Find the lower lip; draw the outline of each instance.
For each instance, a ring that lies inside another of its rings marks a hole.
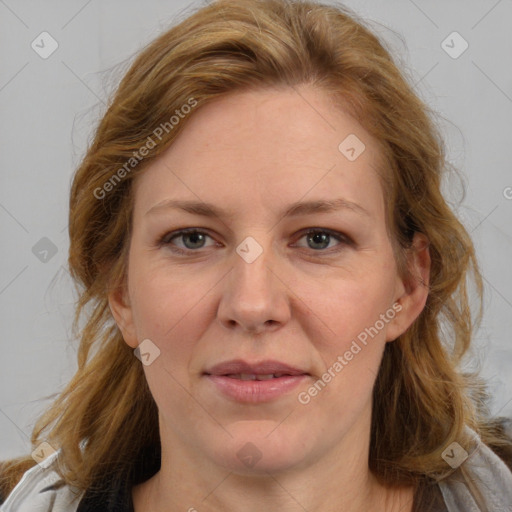
[[[209,380],[214,383],[221,392],[239,402],[252,403],[258,403],[270,401],[279,397],[292,390],[309,377],[308,375],[286,376],[261,381],[255,380],[249,380],[245,381],[224,376],[214,375],[205,375]]]

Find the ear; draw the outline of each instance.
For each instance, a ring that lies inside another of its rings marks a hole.
[[[410,275],[404,279],[398,276],[397,296],[395,299],[397,314],[388,325],[386,336],[386,341],[393,341],[406,331],[412,324],[420,314],[426,303],[429,292],[429,285],[431,261],[429,249],[429,239],[423,234],[416,231],[411,247],[407,253],[407,265]]]
[[[129,301],[127,288],[124,283],[109,293],[108,296],[109,306],[112,314],[121,332],[126,343],[131,347],[135,349],[138,345],[133,316],[132,306]]]

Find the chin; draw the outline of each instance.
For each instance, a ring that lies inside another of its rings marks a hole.
[[[235,473],[246,475],[263,474],[291,470],[305,464],[305,457],[308,451],[304,441],[308,435],[301,436],[293,435],[288,428],[283,425],[278,426],[275,422],[260,421],[255,423],[254,428],[244,425],[237,424],[236,428],[227,428],[233,437],[228,439],[219,440],[218,448],[214,448],[210,445],[208,449],[211,453],[214,462]]]
[[[293,454],[289,455],[281,454],[273,454],[265,457],[264,452],[258,453],[258,449],[255,449],[253,444],[249,442],[240,449],[244,453],[239,457],[238,452],[233,455],[233,453],[226,454],[215,462],[235,474],[247,476],[268,476],[268,474],[273,474],[290,471],[297,469],[304,464],[304,455]]]

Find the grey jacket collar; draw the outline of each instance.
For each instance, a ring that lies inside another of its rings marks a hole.
[[[488,446],[484,444],[474,431],[466,426],[466,431],[473,436],[473,444],[467,451],[455,442],[444,450],[443,457],[455,470],[449,478],[438,483],[439,484],[448,512],[512,512],[512,473],[503,460],[494,453]],[[482,508],[478,506],[479,500],[483,502]]]

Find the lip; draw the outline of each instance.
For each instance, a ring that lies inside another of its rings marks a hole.
[[[268,360],[257,363],[249,363],[239,359],[221,363],[212,367],[203,374],[222,394],[238,402],[249,403],[260,403],[274,400],[288,393],[311,376],[309,373],[297,368],[278,361]],[[227,375],[247,374],[262,375],[275,374],[286,373],[286,375],[266,380],[240,380]]]
[[[307,374],[292,376],[285,376],[263,381],[252,380],[246,381],[240,380],[226,376],[214,375],[204,375],[214,386],[225,395],[238,402],[249,403],[258,403],[267,402],[279,398],[292,390],[302,382],[310,377]]]
[[[258,363],[249,363],[241,359],[236,359],[217,364],[203,373],[210,375],[215,375],[219,376],[233,374],[249,374],[262,375],[280,373],[285,373],[292,376],[304,375],[309,373],[297,367],[294,367],[282,362],[274,360],[265,360]]]

